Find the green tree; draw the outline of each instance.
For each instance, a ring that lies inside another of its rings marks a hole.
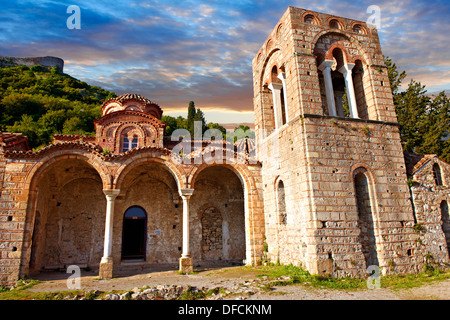
[[[236,141],[247,137],[253,139],[255,138],[255,133],[251,130],[250,130],[249,126],[239,125],[239,126],[235,128],[232,134],[228,135],[227,136],[227,140],[231,140],[230,137],[233,137],[233,142],[237,142]]]
[[[200,137],[204,133],[207,128],[206,121],[204,114],[200,109],[196,109],[196,112],[194,118],[194,131],[193,129],[194,134],[193,135],[191,134],[192,137]]]
[[[208,123],[207,128],[210,129],[217,129],[221,132],[224,137],[224,139],[227,133],[226,129],[224,127],[217,123]]]
[[[435,97],[428,96],[424,85],[419,82],[411,80],[406,89],[401,91],[401,84],[406,76],[406,71],[400,72],[395,64],[389,57],[384,57],[388,72],[396,112],[399,125],[401,139],[403,150],[415,152],[421,154],[436,154],[445,161],[450,161],[450,141],[449,137],[450,117],[450,101],[444,91],[440,93]]]
[[[189,104],[188,108],[187,121],[187,128],[189,131],[192,138],[194,135],[194,123],[196,114],[196,110],[194,101],[190,101]]]

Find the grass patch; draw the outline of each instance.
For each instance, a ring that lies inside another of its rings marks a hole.
[[[396,290],[401,289],[408,289],[443,280],[450,279],[450,272],[445,272],[438,269],[433,270],[416,274],[398,275],[393,275],[385,276],[381,278],[381,288],[388,288]]]
[[[266,276],[270,279],[275,279],[284,276],[289,276],[290,280],[277,280],[269,282],[271,286],[277,286],[299,284],[311,287],[323,289],[348,290],[367,289],[367,278],[352,278],[348,277],[344,278],[321,277],[316,275],[312,275],[307,271],[299,267],[291,265],[269,265],[271,266],[249,267],[244,267],[259,271],[258,277]],[[391,289],[406,289],[420,286],[437,281],[441,281],[450,278],[450,272],[444,272],[437,269],[431,271],[423,272],[418,274],[398,275],[394,275],[382,276],[380,279],[381,287]]]

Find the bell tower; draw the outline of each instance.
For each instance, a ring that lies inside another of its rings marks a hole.
[[[417,267],[413,253],[416,245],[410,238],[414,221],[410,202],[403,154],[389,80],[376,29],[363,22],[297,8],[289,7],[286,11],[252,61],[253,69],[255,123],[258,153],[262,166],[267,245],[269,259],[283,263],[301,264],[312,273],[340,276],[364,276],[369,265],[376,265],[384,271],[406,272]]]

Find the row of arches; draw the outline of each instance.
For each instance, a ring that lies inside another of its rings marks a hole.
[[[180,256],[182,244],[183,206],[178,190],[188,181],[195,189],[189,205],[191,212],[191,253],[197,260],[234,261],[242,263],[248,256],[246,228],[248,217],[244,193],[247,189],[247,176],[242,176],[237,169],[229,165],[213,165],[200,167],[189,179],[179,180],[179,173],[174,173],[169,162],[154,158],[142,159],[126,167],[117,181],[121,191],[115,199],[113,238],[113,258],[118,261],[133,259],[141,259],[151,264],[176,264]],[[27,221],[31,246],[29,250],[29,271],[36,272],[72,264],[86,265],[95,268],[102,257],[105,227],[105,213],[106,201],[103,193],[104,183],[100,173],[92,163],[81,156],[77,157],[72,155],[72,159],[65,157],[53,159],[46,165],[42,164],[40,170],[35,170],[31,183],[32,189],[30,200],[32,211],[28,212]]]
[[[348,117],[353,118],[370,119],[368,114],[364,79],[366,71],[362,61],[358,59],[352,63],[348,63],[343,52],[340,48],[334,48],[331,52],[331,56],[326,58],[317,53],[317,63],[320,92],[322,100],[323,114],[331,116]]]
[[[296,64],[285,60],[281,43],[267,51],[264,61],[262,61],[262,52],[258,56],[257,63],[262,65],[258,69],[262,70],[257,83],[260,87],[261,99],[262,117],[264,128],[269,131],[280,128],[296,116],[295,106],[290,102],[295,100],[295,86],[300,84],[305,96],[300,97],[305,103],[303,112],[313,114],[320,114],[320,107],[323,115],[371,120],[380,120],[389,108],[383,105],[385,101],[377,100],[376,91],[388,92],[389,84],[384,69],[380,66],[377,71],[372,71],[372,66],[378,63],[376,54],[368,54],[362,44],[352,35],[338,29],[325,30],[317,34],[311,42],[303,45],[304,50],[310,50],[311,56],[305,57]],[[304,69],[295,73],[293,68]],[[309,63],[304,62],[308,59]]]

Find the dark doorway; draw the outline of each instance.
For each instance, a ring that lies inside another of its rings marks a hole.
[[[133,259],[145,259],[147,231],[147,215],[144,209],[140,207],[134,206],[127,209],[124,215],[123,222],[122,251],[122,260]]]

